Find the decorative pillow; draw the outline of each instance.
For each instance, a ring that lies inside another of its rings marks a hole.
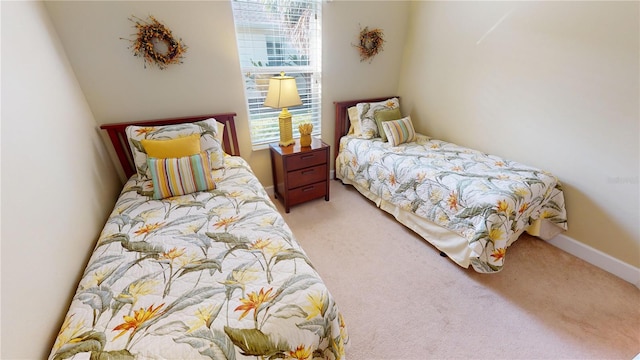
[[[196,122],[171,125],[142,127],[144,126],[129,126],[125,129],[132,154],[139,180],[147,180],[151,178],[148,168],[146,152],[141,142],[144,139],[163,140],[173,139],[194,134],[200,134],[201,151],[206,151],[210,154],[211,168],[218,169],[224,167],[224,155],[221,142],[217,139],[218,131],[218,122],[214,118]]]
[[[224,144],[223,139],[225,124],[221,123],[216,121],[217,131],[217,132],[216,136],[220,143],[220,144]]]
[[[367,139],[371,139],[379,136],[377,123],[374,118],[376,112],[383,110],[388,110],[398,108],[400,107],[398,98],[392,98],[381,102],[369,103],[359,103],[356,105],[361,132],[361,137]]]
[[[416,134],[410,118],[411,117],[406,117],[401,119],[383,122],[382,124],[385,133],[391,146],[396,146],[403,143],[411,142],[416,140]]]
[[[347,109],[350,122],[350,128],[348,134],[349,135],[353,135],[359,137],[361,136],[360,121],[359,123],[357,107],[353,106]]]
[[[201,152],[200,134],[194,134],[190,135],[166,140],[154,140],[146,139],[140,140],[148,157],[161,158],[175,158],[194,155]]]
[[[383,142],[387,142],[387,137],[382,126],[382,122],[401,119],[402,117],[399,107],[394,109],[377,111],[374,115],[374,118],[376,122],[379,134]]]
[[[211,173],[209,152],[202,152],[194,155],[177,158],[168,158],[162,159],[150,157],[147,160],[154,191],[153,199],[161,199],[174,196],[189,194],[198,191],[204,191],[216,189]]]

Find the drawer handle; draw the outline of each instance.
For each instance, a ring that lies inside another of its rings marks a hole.
[[[300,173],[303,175],[304,175],[315,172],[315,169],[307,169],[309,170],[305,170]]]
[[[309,154],[311,155],[305,155],[300,157],[301,160],[304,160],[315,157],[315,155],[313,154]]]
[[[304,188],[300,191],[305,192],[311,191],[315,189],[315,186],[311,186]]]

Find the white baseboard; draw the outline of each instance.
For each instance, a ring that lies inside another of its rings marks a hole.
[[[551,244],[562,250],[579,258],[620,278],[633,284],[640,289],[640,269],[619,260],[613,257],[563,234],[560,234],[548,241]]]

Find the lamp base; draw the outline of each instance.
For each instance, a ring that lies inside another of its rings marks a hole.
[[[291,115],[288,111],[287,108],[283,108],[283,109],[279,116],[279,125],[280,139],[279,146],[286,147],[295,144],[295,141],[292,136],[292,130]]]
[[[285,142],[281,141],[279,142],[279,146],[283,147],[287,147],[292,145],[295,144],[295,140],[289,140],[291,141],[287,141]]]

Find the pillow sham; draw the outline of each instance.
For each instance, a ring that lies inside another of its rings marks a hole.
[[[211,169],[219,169],[224,167],[224,153],[222,148],[222,144],[218,139],[218,123],[215,119],[211,118],[197,122],[158,126],[128,126],[125,130],[132,153],[137,175],[139,180],[147,180],[151,178],[148,168],[147,160],[148,156],[141,142],[144,139],[159,140],[163,139],[165,140],[178,138],[194,134],[200,134],[200,139],[201,151],[207,151],[210,155]]]
[[[360,125],[358,117],[358,111],[356,106],[353,106],[347,109],[347,110],[350,123],[350,128],[348,134],[349,135],[353,135],[359,137],[361,136],[361,132]]]
[[[217,131],[216,138],[219,140],[220,144],[224,144],[223,139],[225,124],[221,123],[216,121]]]
[[[374,118],[375,113],[381,110],[388,110],[398,108],[400,107],[398,98],[392,98],[384,101],[369,103],[359,103],[356,105],[361,132],[361,137],[365,139],[371,139],[379,136],[377,123]]]
[[[210,153],[205,151],[194,155],[177,158],[161,158],[148,157],[147,161],[153,185],[153,199],[163,199],[169,197],[189,194],[198,191],[205,191],[215,189],[215,183],[212,178],[210,164]]]
[[[402,116],[399,108],[394,108],[396,109],[382,110],[378,111],[374,114],[374,118],[376,122],[379,134],[383,142],[387,142],[387,137],[383,128],[382,123],[386,121],[397,120],[402,118]]]
[[[401,119],[383,122],[382,124],[385,133],[391,146],[395,146],[399,145],[403,143],[411,142],[416,140],[416,134],[412,123],[410,117],[405,117]]]
[[[194,134],[190,135],[166,140],[156,140],[146,139],[140,140],[148,157],[161,158],[175,158],[194,155],[201,152],[200,134]]]

